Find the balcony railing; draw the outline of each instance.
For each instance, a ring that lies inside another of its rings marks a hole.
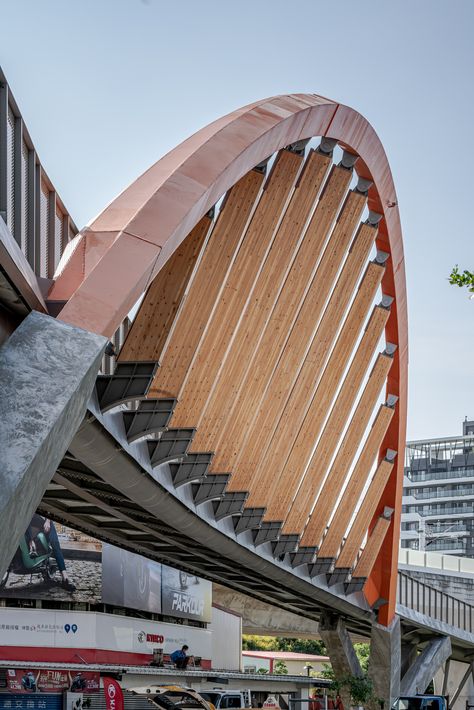
[[[440,526],[436,525],[432,526],[427,524],[425,532],[427,537],[434,534],[439,534],[459,532],[463,532],[468,530],[467,525],[460,523],[449,525],[442,525]],[[412,527],[404,527],[405,523],[402,523],[401,531],[408,533],[414,533],[418,534],[419,530],[418,524]]]
[[[403,572],[398,572],[398,603],[422,614],[472,634],[474,627],[474,607],[469,604],[414,579]]]
[[[0,67],[0,217],[4,220],[37,276],[51,278],[67,243],[75,236],[78,230],[41,164],[23,119],[5,77]]]
[[[451,507],[452,508],[446,507],[441,508],[439,507],[431,507],[426,510],[408,511],[411,512],[416,512],[423,517],[429,516],[440,515],[455,515],[474,514],[474,509],[473,505],[468,507],[462,507],[457,508]]]
[[[433,491],[413,492],[411,490],[410,493],[404,495],[410,495],[417,499],[444,498],[448,498],[462,496],[474,496],[474,487],[467,489],[448,489],[446,488]]]
[[[436,480],[457,479],[470,477],[474,477],[474,468],[470,467],[471,468],[464,468],[441,471],[425,471],[421,472],[409,471],[405,474],[410,481],[414,483]]]

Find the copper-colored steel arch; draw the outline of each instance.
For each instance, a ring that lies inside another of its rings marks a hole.
[[[324,136],[335,139],[349,151],[358,155],[356,169],[359,175],[373,181],[369,194],[369,208],[383,215],[376,244],[391,255],[383,281],[383,292],[396,297],[386,329],[387,340],[398,345],[386,390],[399,397],[398,405],[382,446],[383,450],[390,448],[402,453],[404,449],[406,421],[407,364],[407,318],[404,261],[400,222],[396,193],[387,159],[380,141],[370,124],[353,109],[312,93],[276,97],[257,102],[225,116],[198,132],[155,164],[114,200],[78,238],[75,249],[65,263],[49,294],[50,301],[67,301],[59,316],[64,321],[110,337],[140,296],[189,232],[226,191],[246,173],[277,150],[297,141],[315,136]],[[378,612],[381,623],[390,623],[395,607],[399,533],[398,528],[402,492],[403,456],[399,455],[395,474],[391,476],[376,512],[376,517],[386,505],[395,509],[393,521],[365,590],[369,600],[381,596],[390,601]]]

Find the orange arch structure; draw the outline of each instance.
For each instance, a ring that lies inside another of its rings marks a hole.
[[[165,279],[167,270],[174,275],[186,248],[194,270],[206,242],[208,227],[205,218],[219,200],[273,154],[293,145],[293,154],[304,151],[304,141],[320,136],[332,145],[338,143],[367,187],[367,206],[377,217],[376,248],[389,257],[379,275],[383,294],[393,300],[389,311],[380,322],[387,342],[393,345],[393,358],[385,381],[387,394],[398,398],[397,405],[379,428],[383,438],[379,449],[378,469],[383,470],[375,508],[371,507],[367,543],[358,563],[365,581],[364,592],[369,603],[382,599],[386,601],[379,611],[379,622],[389,624],[395,612],[407,397],[407,317],[404,260],[400,221],[396,194],[386,155],[376,133],[367,121],[353,109],[317,95],[296,94],[276,97],[254,103],[219,119],[194,135],[157,162],[111,203],[68,247],[59,266],[48,300],[50,305],[56,303],[60,320],[111,337],[144,292],[150,292],[162,279],[165,294],[170,282],[176,284],[177,278]],[[298,165],[291,167],[291,158],[279,159],[273,175],[294,169],[297,182]],[[149,299],[141,322],[150,322],[153,299]],[[385,457],[388,450],[398,453],[395,465]],[[351,564],[349,537],[345,548],[349,568]],[[332,547],[329,532],[320,547]],[[191,276],[190,271],[183,276],[183,291]],[[388,509],[393,512],[391,518],[382,514]],[[256,197],[259,187],[255,182],[254,188]],[[294,531],[290,524],[284,532]],[[361,531],[367,523],[359,522]],[[299,544],[305,545],[305,534]]]

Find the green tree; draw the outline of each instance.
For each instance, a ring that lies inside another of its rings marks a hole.
[[[322,641],[317,639],[303,639],[293,638],[277,637],[278,650],[316,655],[327,655],[326,649]]]
[[[252,650],[275,651],[280,650],[277,641],[275,637],[268,636],[248,635],[242,635],[242,650]]]
[[[363,673],[367,673],[368,671],[370,652],[370,643],[355,643],[354,648],[360,664]]]
[[[449,278],[449,282],[451,285],[455,285],[461,288],[466,287],[471,294],[473,294],[472,299],[474,296],[474,272],[467,270],[465,270],[460,274],[458,264],[452,270]]]
[[[275,663],[274,667],[273,672],[276,675],[287,675],[288,673],[288,669],[286,665],[283,661],[279,660]]]

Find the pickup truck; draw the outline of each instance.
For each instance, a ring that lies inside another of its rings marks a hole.
[[[200,691],[201,697],[214,706],[216,710],[225,710],[229,709],[238,710],[251,707],[250,691],[238,691],[215,689],[210,690]]]

